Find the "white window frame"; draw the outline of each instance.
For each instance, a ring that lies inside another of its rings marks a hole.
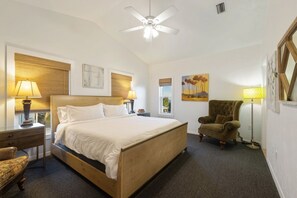
[[[163,78],[159,78],[160,81],[160,79],[171,78],[171,88],[172,86],[171,93],[171,112],[169,113],[164,113],[163,114],[161,105],[162,103],[163,97],[161,97],[161,87],[158,81],[158,102],[159,100],[158,105],[158,115],[162,117],[173,117],[174,115],[174,88],[173,83],[174,85],[174,81],[173,77],[163,77],[165,78],[161,77]]]
[[[71,65],[71,69],[69,72],[69,95],[71,95],[71,84],[72,68],[74,68],[75,62],[72,60],[60,57],[57,55],[51,54],[36,50],[32,49],[28,49],[24,47],[18,46],[10,43],[6,45],[6,82],[5,80],[6,87],[11,86],[9,87],[14,87],[15,85],[15,53],[19,53],[32,56],[48,59],[61,62],[67,63]],[[5,114],[5,126],[14,126],[19,124],[19,119],[17,114],[15,114],[15,98],[11,97],[9,92],[11,91],[6,88],[5,93],[6,97],[4,98],[6,99],[5,104],[6,104],[5,109],[6,109]]]

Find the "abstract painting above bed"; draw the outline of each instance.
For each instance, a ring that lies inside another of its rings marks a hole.
[[[83,64],[82,67],[82,71],[83,87],[88,88],[92,88],[103,89],[104,87],[104,68],[90,65],[86,64]]]

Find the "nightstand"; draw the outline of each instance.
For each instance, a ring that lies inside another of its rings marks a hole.
[[[150,117],[150,113],[149,112],[145,112],[143,113],[137,113],[137,117],[138,116]]]
[[[43,165],[45,168],[45,148],[46,150],[45,143],[45,126],[39,123],[35,123],[31,126],[23,127],[19,126],[0,128],[0,148],[5,147],[15,146],[16,147],[20,150],[29,148],[36,147],[36,159],[38,159],[39,151],[39,146],[43,145]]]

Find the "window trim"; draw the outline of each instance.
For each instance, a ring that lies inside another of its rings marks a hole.
[[[30,55],[22,53],[14,53],[15,63],[15,83],[20,80],[25,80],[26,78],[34,81],[39,85],[39,89],[41,93],[42,97],[38,98],[31,99],[32,101],[31,107],[31,111],[50,111],[50,95],[60,94],[61,95],[69,95],[70,79],[71,65],[63,62],[41,57],[35,56]],[[16,113],[23,112],[22,99],[15,98],[15,109]],[[47,83],[41,76],[46,74],[46,79],[56,82],[64,83],[58,87],[51,83]],[[31,70],[37,70],[35,75],[29,74]]]
[[[30,111],[30,115],[34,115],[33,123],[38,123],[37,120],[37,114],[40,113],[49,113],[51,117],[51,112],[48,110],[44,110],[46,111]],[[16,112],[18,113],[15,113],[15,117],[16,123],[17,121],[20,126],[24,120],[24,114],[20,112]],[[46,133],[45,133],[47,140],[49,136],[51,139],[52,128],[51,126],[47,127],[46,128],[46,124],[45,127]],[[51,125],[51,121],[49,124]]]
[[[112,69],[110,70],[109,71],[109,75],[108,79],[109,85],[109,95],[112,96],[112,73],[118,74],[122,75],[129,76],[132,78],[131,83],[131,89],[134,89],[134,85],[135,81],[134,74],[132,73],[121,71]]]
[[[175,110],[174,102],[174,78],[172,77],[162,77],[158,78],[158,116],[162,117],[166,117],[170,118],[174,117],[174,108]],[[161,105],[160,88],[159,81],[160,79],[164,79],[166,78],[171,78],[172,95],[171,100],[171,111],[170,115],[169,113],[163,113],[159,110],[162,110],[160,109]]]
[[[15,53],[19,53],[24,54],[31,56],[36,56],[41,58],[48,59],[60,62],[69,63],[71,66],[71,68],[75,68],[75,63],[73,60],[61,57],[57,55],[44,52],[38,50],[30,49],[9,43],[4,47],[6,47],[5,52],[6,50],[6,68],[5,93],[5,126],[14,125],[18,125],[18,121],[15,117],[15,99],[11,96],[14,88],[15,86]],[[71,95],[71,78],[73,70],[70,70],[69,75],[69,95]]]

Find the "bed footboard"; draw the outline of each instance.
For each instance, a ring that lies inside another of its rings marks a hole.
[[[181,152],[186,149],[187,141],[187,122],[142,142],[122,148],[119,160],[117,180],[110,179],[102,172],[64,149],[53,143],[51,149],[51,153],[63,161],[79,173],[88,179],[97,186],[113,197],[125,198],[130,196],[141,187],[178,155]],[[59,122],[57,114],[57,107],[68,105],[76,105],[80,106],[93,105],[100,103],[115,105],[124,103],[122,97],[81,96],[74,96],[58,95],[56,96],[51,96],[51,121],[53,130],[52,133],[53,141],[54,143],[54,132]]]
[[[115,197],[116,187],[116,180],[113,180],[109,178],[102,172],[96,168],[84,161],[69,152],[68,152],[61,147],[55,144],[51,144],[51,154],[52,154],[64,162],[75,170],[83,176],[85,177],[97,186],[113,197]]]
[[[130,196],[141,187],[155,175],[179,154],[185,150],[187,145],[187,123],[186,123],[139,143],[122,149],[120,156],[118,167],[118,175],[117,180],[113,180],[107,177],[104,173],[87,163],[55,144],[51,144],[51,153],[63,161],[104,191],[113,197],[126,198]]]
[[[179,154],[186,149],[187,143],[187,122],[173,129],[167,131],[159,135],[135,145],[130,146],[127,148],[123,148],[120,157],[119,162],[117,184],[117,190],[116,195],[121,198],[128,197],[131,195],[142,186],[151,178],[163,168]]]

